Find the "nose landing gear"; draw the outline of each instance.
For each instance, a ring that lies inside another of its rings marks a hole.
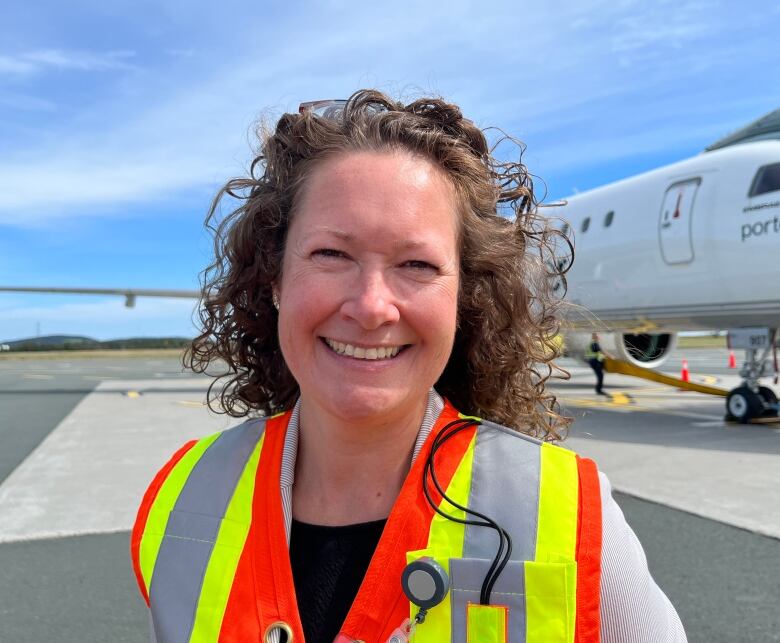
[[[726,420],[747,423],[760,418],[778,418],[778,397],[771,388],[759,385],[759,378],[768,375],[767,363],[770,351],[774,346],[776,334],[776,329],[772,329],[769,335],[771,339],[762,349],[746,348],[746,358],[739,375],[743,378],[742,384],[729,392],[726,402]]]

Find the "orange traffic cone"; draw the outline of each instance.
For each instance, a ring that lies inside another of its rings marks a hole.
[[[690,382],[690,376],[687,359],[682,359],[682,365],[680,379],[684,382]]]
[[[729,354],[728,363],[728,368],[732,369],[736,368],[736,360],[735,355],[733,350],[731,350]]]

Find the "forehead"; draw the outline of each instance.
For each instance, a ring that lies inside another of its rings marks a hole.
[[[336,224],[341,220],[348,225],[357,214],[357,220],[351,223],[367,224],[374,223],[386,228],[397,227],[428,227],[442,221],[442,216],[457,228],[458,212],[456,193],[446,173],[429,160],[406,151],[361,152],[345,152],[324,160],[313,168],[301,189],[294,218],[304,215],[311,222],[315,219]]]

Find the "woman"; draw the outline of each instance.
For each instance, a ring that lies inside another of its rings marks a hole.
[[[553,372],[554,338],[558,330],[552,287],[563,271],[554,252],[564,238],[537,215],[531,180],[523,164],[496,162],[482,132],[454,106],[436,98],[402,105],[375,91],[361,91],[348,100],[304,104],[297,115],[285,114],[265,140],[248,178],[231,180],[213,203],[212,218],[223,195],[239,200],[237,209],[216,227],[216,259],[205,277],[201,335],[193,341],[188,363],[196,372],[226,365],[217,399],[223,410],[238,418],[257,411],[262,416],[218,435],[186,444],[159,473],[145,495],[133,533],[132,552],[141,591],[150,606],[153,634],[157,641],[402,641],[655,641],[685,640],[675,611],[649,575],[641,549],[593,464],[553,444],[567,424],[544,385]]]

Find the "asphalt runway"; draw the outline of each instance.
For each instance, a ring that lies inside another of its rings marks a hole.
[[[138,594],[128,559],[129,530],[141,493],[159,466],[187,439],[223,428],[237,421],[208,413],[202,402],[208,381],[183,372],[176,358],[142,358],[33,361],[0,360],[0,641],[140,642],[147,641],[146,609]],[[590,369],[566,360],[573,378],[554,387],[566,411],[575,418],[568,444],[583,454],[594,457],[613,483],[617,500],[645,548],[652,573],[680,613],[690,641],[780,641],[780,501],[777,474],[780,469],[780,428],[724,424],[723,400],[606,374],[608,399],[593,394]],[[723,350],[690,350],[673,355],[663,370],[677,372],[682,357],[688,360],[692,376],[726,388],[736,379]]]

